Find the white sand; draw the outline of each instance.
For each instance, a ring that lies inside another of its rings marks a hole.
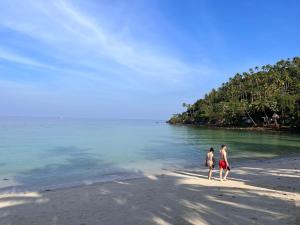
[[[0,195],[0,225],[95,225],[99,224],[110,225],[126,224],[130,225],[143,224],[211,224],[215,225],[222,224],[230,225],[259,224],[300,224],[300,156],[280,159],[271,159],[260,161],[248,161],[233,169],[231,175],[232,179],[225,182],[220,182],[216,180],[210,181],[206,180],[206,169],[173,171],[164,175],[149,176],[139,179],[90,185],[79,187],[37,193],[33,192],[4,194]]]

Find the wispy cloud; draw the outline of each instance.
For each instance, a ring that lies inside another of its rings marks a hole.
[[[42,68],[51,69],[55,68],[53,66],[42,63],[38,61],[25,56],[20,55],[3,48],[2,49],[0,45],[0,60],[4,60],[16,63],[22,64],[28,66]]]
[[[246,10],[252,7],[243,3],[225,3],[213,4],[210,0],[196,1],[145,1],[141,0],[119,1],[90,1],[68,0],[41,1],[33,0],[0,0],[0,102],[6,101],[7,111],[23,113],[14,107],[25,109],[33,113],[40,103],[52,98],[52,103],[47,106],[49,110],[57,108],[55,112],[59,113],[63,107],[66,113],[75,113],[81,108],[83,114],[88,115],[84,110],[89,107],[94,107],[94,113],[103,112],[102,107],[108,107],[104,113],[128,114],[137,115],[143,111],[144,115],[157,112],[167,116],[181,109],[180,102],[191,102],[229,78],[234,72],[247,69],[249,63],[258,61],[268,63],[272,62],[282,57],[291,57],[297,54],[298,36],[296,10],[300,4],[287,5],[280,3],[266,13],[266,8],[271,8],[267,3],[255,4],[258,13],[254,20],[249,20],[251,9],[248,14]],[[285,24],[289,23],[284,32],[279,32],[277,28]],[[277,20],[267,20],[278,16]],[[39,107],[42,115],[44,107]],[[73,109],[69,107],[71,100]],[[60,102],[59,106],[54,102]],[[162,108],[168,106],[168,110]],[[263,31],[264,37],[260,35]]]
[[[157,77],[170,81],[179,79],[179,78],[192,72],[198,72],[197,69],[181,60],[177,57],[160,51],[153,46],[144,44],[137,39],[130,41],[115,34],[111,34],[102,27],[101,21],[97,21],[85,15],[74,6],[65,0],[53,1],[48,1],[40,2],[32,1],[26,2],[26,6],[22,7],[25,11],[22,17],[18,16],[14,18],[11,18],[12,13],[7,13],[11,16],[4,15],[0,16],[0,21],[1,25],[25,34],[45,43],[53,48],[57,50],[57,58],[62,61],[67,62],[75,59],[88,57],[88,63],[84,64],[86,60],[80,60],[76,63],[83,65],[97,65],[96,68],[102,71],[107,60],[111,64],[115,63],[132,71],[135,75]],[[26,61],[19,56],[19,63]],[[32,65],[40,66],[39,64],[32,61]],[[14,55],[15,61],[17,61],[18,56]],[[27,58],[28,63],[31,61]]]
[[[7,102],[7,106],[23,105],[27,110],[39,108],[42,115],[42,107],[38,107],[44,99],[53,101],[45,108],[58,108],[55,112],[65,109],[65,114],[69,113],[68,105],[72,103],[72,113],[76,114],[79,109],[83,110],[88,107],[94,108],[95,115],[103,107],[116,109],[121,106],[134,114],[138,114],[137,108],[142,108],[147,115],[151,112],[159,111],[160,104],[173,108],[177,107],[174,102],[180,102],[186,96],[190,97],[201,79],[216,74],[216,70],[207,63],[201,60],[191,60],[185,53],[185,44],[189,45],[189,41],[198,42],[188,35],[184,35],[184,41],[179,48],[173,38],[181,35],[181,30],[174,29],[172,34],[162,31],[165,26],[171,29],[172,24],[164,25],[163,17],[157,18],[155,14],[147,15],[138,7],[130,12],[131,5],[98,1],[92,2],[63,0],[51,1],[35,1],[1,0],[0,7],[4,9],[0,14],[0,64],[2,68],[0,72],[0,83],[5,93],[0,98],[5,99],[16,99],[15,103]],[[115,4],[124,9],[111,12],[116,8],[109,4]],[[95,4],[100,10],[93,10],[91,4]],[[149,16],[150,25],[142,19]],[[177,110],[169,110],[165,115]],[[107,8],[112,7],[105,14]],[[59,107],[55,102],[60,102]],[[176,106],[171,107],[171,102]],[[127,12],[124,16],[121,12]]]

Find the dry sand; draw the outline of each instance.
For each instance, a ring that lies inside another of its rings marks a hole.
[[[214,225],[223,224],[231,225],[260,224],[300,224],[300,157],[296,156],[282,159],[255,160],[242,163],[237,167],[233,167],[230,180],[223,182],[217,180],[207,181],[205,168],[174,171],[161,175],[146,176],[143,178],[96,184],[72,188],[40,192],[0,194],[0,225],[95,225],[99,224],[110,225],[116,225],[159,224],[163,225],[174,224],[210,224]],[[216,170],[213,176],[217,176]]]

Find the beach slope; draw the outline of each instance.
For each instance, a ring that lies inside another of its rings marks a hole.
[[[50,190],[39,192],[5,193],[0,195],[0,225],[93,225],[97,224],[114,225],[126,224],[130,225],[147,224],[167,225],[172,224],[208,224],[219,225],[228,224],[232,225],[249,224],[281,224],[300,224],[300,167],[300,156],[293,157],[262,160],[253,160],[242,163],[238,166],[232,168],[231,179],[225,182],[221,182],[216,179],[211,181],[206,180],[206,172],[205,168],[195,169],[188,169],[166,172],[165,174],[147,175],[143,178],[111,182],[57,190]],[[217,170],[213,175],[217,177]]]

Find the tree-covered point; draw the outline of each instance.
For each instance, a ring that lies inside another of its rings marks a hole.
[[[266,65],[261,68],[257,67],[241,74],[237,73],[233,78],[230,78],[228,82],[222,84],[221,88],[214,89],[203,98],[198,100],[193,104],[189,104],[183,103],[183,107],[187,110],[180,114],[175,114],[168,122],[172,124],[197,124],[219,126],[251,126],[300,127],[300,58],[296,57],[292,59],[282,60],[273,65]]]

